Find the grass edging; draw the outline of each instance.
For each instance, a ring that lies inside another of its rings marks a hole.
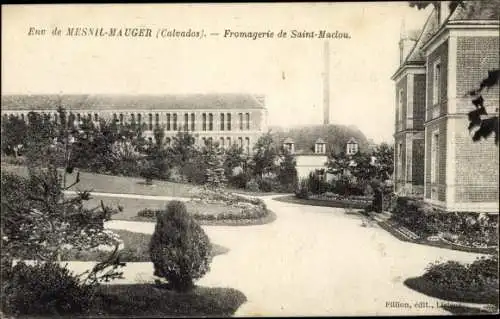
[[[377,221],[376,219],[377,224],[392,235],[402,241],[418,244],[436,247],[439,248],[460,251],[474,253],[487,254],[496,253],[496,247],[489,248],[473,247],[469,247],[460,245],[456,245],[450,242],[441,241],[430,241],[424,238],[416,239],[412,239],[402,235],[395,230],[394,226],[385,221]]]
[[[428,296],[454,302],[474,303],[481,304],[494,304],[498,305],[498,289],[496,292],[492,291],[466,290],[462,290],[440,287],[432,282],[422,277],[412,277],[403,281],[404,285],[411,289],[424,294]]]
[[[282,202],[297,204],[313,206],[329,207],[336,208],[346,208],[359,209],[363,209],[369,206],[369,204],[354,203],[346,201],[338,200],[332,200],[310,199],[301,199],[294,196],[296,195],[287,195],[273,198],[274,200]]]

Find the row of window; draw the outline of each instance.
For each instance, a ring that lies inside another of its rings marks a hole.
[[[174,131],[178,130],[178,117],[176,113],[166,113],[166,121],[160,121],[160,113],[154,113],[154,125],[166,124],[166,131],[174,130]],[[214,131],[214,113],[202,113],[202,131]],[[232,118],[231,113],[220,113],[220,130],[225,131],[223,130],[232,131]],[[184,121],[183,126],[184,130],[188,130],[195,131],[196,116],[195,113],[184,113]],[[250,130],[250,113],[238,113],[239,130]],[[143,123],[142,113],[130,113],[130,124]],[[69,123],[80,122],[83,120],[83,116],[79,113],[75,114],[69,112]],[[113,120],[121,125],[125,124],[124,114],[113,113]],[[43,118],[58,120],[58,114],[56,113],[43,113]],[[153,130],[153,114],[149,113],[147,116],[149,130]],[[94,113],[93,119],[91,113],[88,113],[86,118],[90,121],[99,121],[99,117],[97,113]],[[21,117],[24,121],[24,114],[21,114]]]
[[[227,148],[231,147],[231,145],[235,144],[239,146],[240,148],[244,148],[245,149],[248,154],[250,150],[250,138],[245,136],[244,140],[242,137],[238,137],[236,140],[232,140],[231,137],[220,137],[218,141],[216,140],[218,139],[214,139],[211,137],[202,137],[201,139],[203,144],[206,145],[214,145],[214,143],[218,142],[218,146],[222,148]]]

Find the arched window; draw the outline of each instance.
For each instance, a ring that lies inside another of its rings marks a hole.
[[[153,117],[152,113],[150,113],[148,114],[149,118],[149,130],[152,130],[153,128]]]
[[[220,130],[223,131],[224,131],[224,125],[225,127],[224,118],[224,113],[221,113],[220,116]]]
[[[89,113],[87,115],[88,122],[92,122],[92,115],[93,114]]]
[[[227,130],[230,131],[231,131],[231,114],[229,113],[227,113]]]
[[[195,113],[191,113],[191,131],[195,131]]]
[[[80,123],[81,119],[81,114],[79,113],[77,113],[77,122]],[[43,117],[47,118],[46,115]]]
[[[238,144],[241,149],[243,146],[243,141],[242,137],[239,137],[238,140]]]
[[[186,113],[184,115],[184,130],[187,131],[189,127],[189,115],[190,114]]]
[[[171,140],[168,136],[166,139],[166,143],[169,147],[171,143]]]
[[[156,127],[159,127],[160,123],[159,122],[159,115],[157,112],[155,115],[155,123]]]
[[[137,115],[137,121],[139,125],[139,127],[142,127],[142,114],[140,113],[138,114]]]
[[[205,131],[207,130],[207,117],[206,113],[203,113],[202,116],[202,130]]]
[[[225,144],[224,146],[225,139],[224,141],[224,137],[220,137],[220,147],[223,148],[224,148]]]
[[[242,130],[243,130],[243,113],[239,113],[238,115],[239,119],[239,129]]]
[[[124,117],[123,113],[120,113],[119,115],[120,121],[120,125],[123,125],[124,123]]]
[[[173,116],[173,129],[174,131],[177,130],[177,114],[174,113]]]
[[[97,113],[94,113],[94,121],[98,122],[97,121],[99,120],[98,115]]]
[[[227,142],[227,146],[230,147],[231,147],[231,138],[229,137],[226,138]]]
[[[250,114],[248,113],[245,114],[246,118],[246,129],[249,130],[250,130]]]
[[[209,113],[209,131],[213,131],[213,114],[211,113]]]
[[[133,124],[134,126],[135,122],[135,114],[132,113],[131,116],[131,124]]]
[[[167,125],[167,131],[170,131],[171,129],[171,114],[169,113],[167,113],[167,122],[166,127]]]

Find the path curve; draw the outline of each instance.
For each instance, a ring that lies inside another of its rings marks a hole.
[[[450,314],[436,304],[444,301],[426,296],[404,286],[403,281],[407,278],[421,275],[429,263],[438,260],[457,260],[463,262],[471,262],[479,255],[409,243],[400,241],[376,225],[364,228],[361,217],[347,214],[340,208],[315,207],[274,201],[272,196],[263,198],[269,208],[277,214],[277,220],[270,224],[242,227],[220,226],[202,226],[212,241],[231,249],[228,253],[214,258],[210,272],[197,283],[201,285],[216,287],[231,287],[242,291],[249,300],[238,309],[236,316],[335,315],[421,315]],[[153,233],[154,223],[111,221],[106,223],[106,227],[112,229],[127,229],[132,231]],[[151,264],[142,266],[141,278],[151,278],[152,268]],[[418,308],[426,302],[433,308]],[[412,308],[403,308],[406,303]]]

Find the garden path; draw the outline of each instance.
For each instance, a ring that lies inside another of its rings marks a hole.
[[[438,299],[425,296],[404,286],[403,281],[407,278],[421,275],[429,263],[438,260],[455,260],[463,262],[471,262],[479,255],[409,243],[400,241],[376,225],[363,223],[362,218],[356,215],[348,214],[341,208],[316,207],[275,201],[270,197],[263,197],[268,207],[276,213],[278,219],[270,224],[254,226],[203,226],[212,241],[230,249],[229,253],[215,257],[211,265],[211,271],[196,283],[203,286],[231,287],[242,291],[249,300],[238,309],[236,316],[338,315],[429,315],[450,313],[437,306]],[[120,282],[143,282],[152,280],[153,267],[151,263],[128,263],[125,272],[125,278]],[[124,229],[137,232],[153,233],[154,223],[123,221],[114,220],[107,223],[106,227],[112,229]],[[427,301],[429,308],[418,307]]]

